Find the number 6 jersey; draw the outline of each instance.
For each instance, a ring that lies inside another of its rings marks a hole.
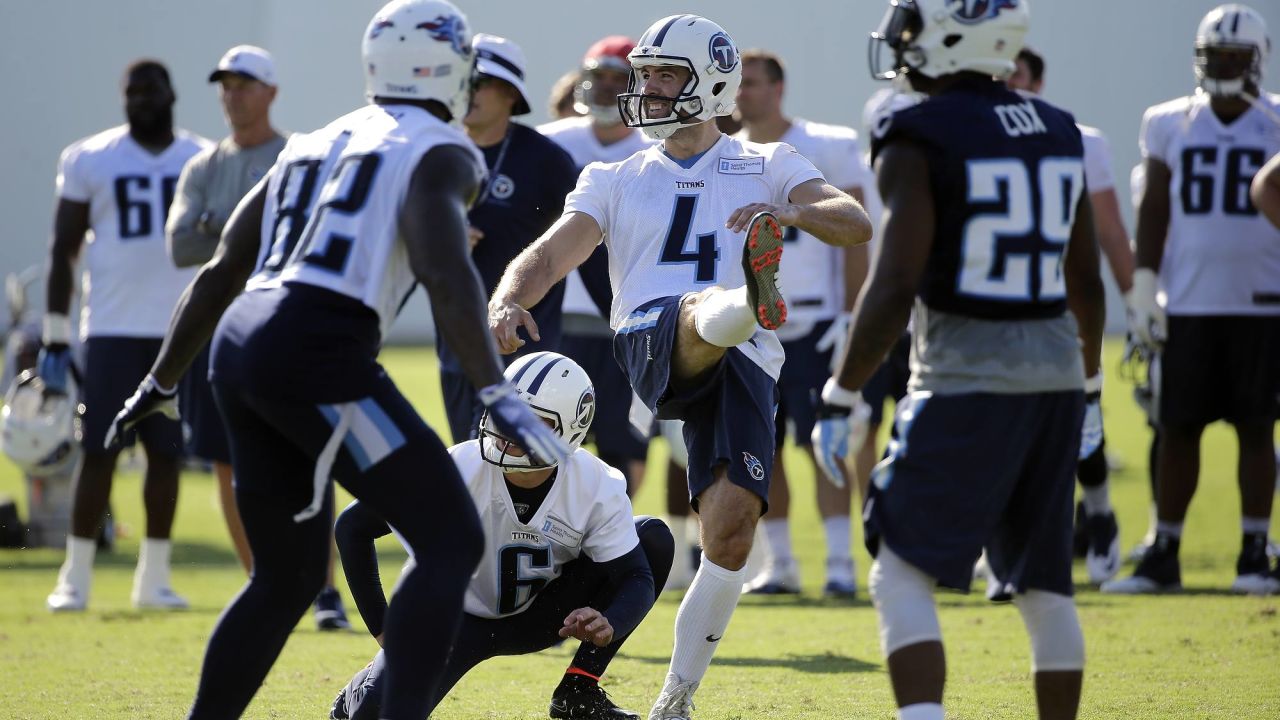
[[[398,234],[398,218],[412,177],[422,157],[433,147],[452,143],[472,153],[478,178],[484,166],[483,157],[464,133],[414,105],[368,105],[352,112],[309,134],[292,136],[270,172],[267,201],[263,214],[262,243],[257,272],[248,285],[249,289],[275,286],[282,282],[301,283],[325,288],[359,301],[377,313],[383,336],[415,285],[406,249]]]
[[[60,159],[56,190],[58,198],[88,204],[91,233],[83,254],[84,283],[80,330],[81,339],[91,336],[158,338],[165,336],[175,304],[196,270],[175,268],[165,248],[165,222],[180,172],[188,160],[211,143],[202,137],[175,128],[173,142],[159,155],[147,151],[130,136],[128,125],[121,125],[81,140],[65,148]]]
[[[1254,106],[1225,126],[1213,112],[1207,95],[1199,94],[1152,106],[1144,115],[1140,141],[1143,158],[1157,158],[1171,170],[1169,190],[1170,208],[1169,228],[1159,277],[1167,298],[1167,312],[1180,315],[1280,315],[1280,234],[1252,204],[1248,190],[1253,177],[1266,161],[1280,150],[1280,124]],[[1280,114],[1280,95],[1262,92],[1259,102]]]

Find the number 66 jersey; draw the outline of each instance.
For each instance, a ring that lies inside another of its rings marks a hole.
[[[1159,276],[1167,297],[1167,312],[1176,315],[1280,315],[1280,234],[1251,203],[1248,190],[1254,176],[1270,157],[1280,151],[1280,124],[1255,106],[1225,126],[1212,111],[1207,94],[1197,94],[1153,106],[1144,114],[1140,143],[1143,157],[1161,160],[1170,170],[1170,214],[1168,235]],[[1280,114],[1280,95],[1262,92],[1258,102]]]

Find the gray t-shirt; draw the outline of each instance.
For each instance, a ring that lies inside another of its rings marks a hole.
[[[973,318],[931,309],[917,299],[912,343],[910,391],[931,391],[938,394],[987,393],[1015,394],[1082,390],[1084,381],[1083,357],[1074,317],[1069,311],[1059,317],[1039,320],[997,321]]]
[[[286,138],[278,134],[267,142],[248,148],[240,147],[227,136],[215,146],[196,154],[183,168],[166,223],[166,231],[171,260],[180,267],[203,263],[210,259],[216,249],[222,228],[239,202],[270,169],[286,142]]]

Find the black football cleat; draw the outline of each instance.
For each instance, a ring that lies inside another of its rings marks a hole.
[[[314,618],[318,629],[322,631],[347,630],[351,628],[341,597],[335,588],[329,587],[321,590],[314,603]]]
[[[561,720],[640,720],[639,714],[619,707],[609,699],[607,692],[595,681],[572,675],[565,678],[555,690],[550,704],[549,713],[550,718]]]

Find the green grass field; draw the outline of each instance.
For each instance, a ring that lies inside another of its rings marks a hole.
[[[146,615],[130,608],[128,596],[143,521],[138,473],[121,472],[112,501],[126,532],[115,553],[99,556],[89,612],[54,617],[43,608],[62,558],[62,550],[0,550],[0,717],[98,720],[183,717],[193,696],[206,639],[222,607],[245,580],[225,535],[211,475],[192,473],[184,476],[175,536],[174,587],[193,603],[190,612]],[[1205,434],[1200,490],[1191,509],[1182,551],[1185,593],[1177,596],[1132,598],[1103,596],[1080,583],[1078,599],[1089,653],[1082,718],[1280,718],[1280,599],[1229,596],[1240,539],[1235,446],[1229,428],[1218,425]],[[821,599],[823,539],[811,498],[814,475],[791,448],[794,542],[805,571],[806,594],[798,599],[744,598],[696,698],[699,720],[754,718],[893,718],[893,702],[878,645],[875,613],[868,602],[838,603]],[[1027,643],[1017,611],[972,596],[945,595],[938,599],[948,652],[947,717],[977,720],[1034,718]],[[323,635],[304,617],[247,714],[251,718],[323,718],[337,691],[377,648],[364,631]],[[436,718],[546,718],[547,701],[573,651],[566,646],[532,656],[496,659],[478,668],[440,705]],[[1104,401],[1109,450],[1124,462],[1111,478],[1126,551],[1139,539],[1147,525],[1146,451],[1149,434],[1126,385],[1114,378],[1119,345],[1108,344],[1106,367],[1111,374]],[[665,594],[611,667],[605,685],[619,704],[647,713],[666,672],[679,593]],[[433,351],[394,347],[383,354],[387,367],[434,427],[444,428]],[[663,492],[658,472],[665,464],[665,446],[659,441],[652,446],[650,475],[636,502],[637,513],[661,513]],[[8,462],[0,461],[0,492],[25,497],[20,477]],[[388,544],[384,567],[397,567],[404,553]],[[870,561],[860,546],[855,554],[863,581]]]

